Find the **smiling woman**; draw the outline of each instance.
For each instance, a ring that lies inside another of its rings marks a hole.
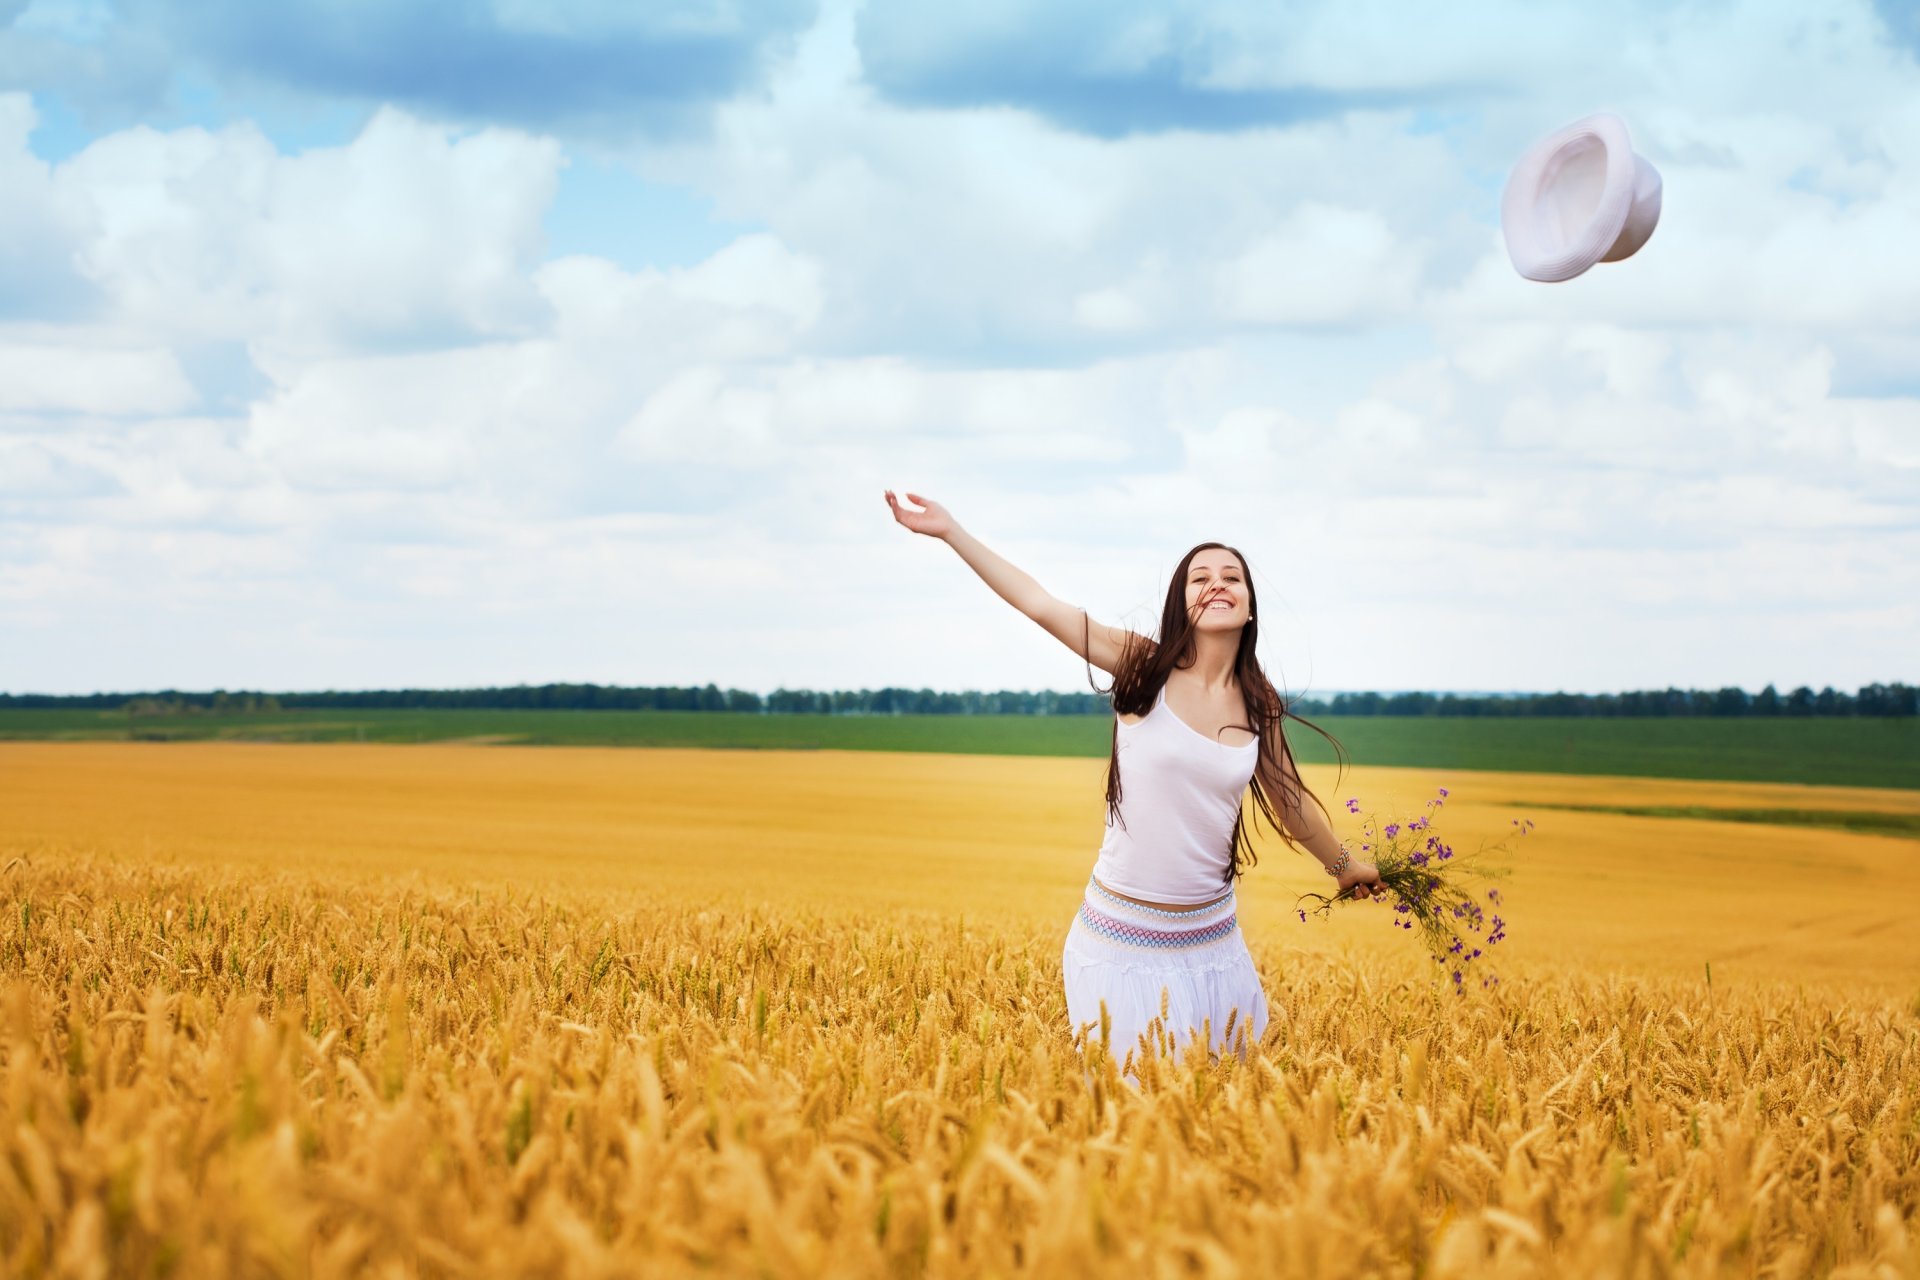
[[[1107,827],[1082,903],[1064,942],[1062,965],[1069,1016],[1077,1034],[1096,1028],[1115,1057],[1203,1040],[1211,1051],[1243,1047],[1266,1028],[1268,1002],[1237,922],[1234,882],[1255,861],[1242,803],[1250,787],[1258,810],[1288,844],[1304,845],[1352,896],[1366,898],[1378,890],[1378,870],[1345,854],[1323,806],[1301,781],[1283,729],[1291,713],[1257,662],[1257,598],[1243,555],[1222,543],[1202,543],[1183,556],[1168,588],[1157,641],[1091,620],[973,538],[939,504],[908,492],[921,511],[903,507],[889,490],[885,496],[899,524],[946,542],[1001,596],[1092,665],[1111,673],[1115,719],[1106,785]],[[1122,796],[1123,755],[1132,794]]]

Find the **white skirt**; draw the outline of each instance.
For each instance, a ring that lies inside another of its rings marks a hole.
[[[1238,1050],[1258,1039],[1268,1022],[1268,1002],[1238,924],[1234,894],[1201,908],[1175,911],[1147,907],[1113,895],[1090,877],[1083,902],[1067,934],[1061,958],[1070,1029],[1077,1035],[1086,1027],[1089,1041],[1100,1038],[1104,1003],[1108,1050],[1116,1060],[1171,1048],[1176,1055],[1204,1032],[1210,1051]]]

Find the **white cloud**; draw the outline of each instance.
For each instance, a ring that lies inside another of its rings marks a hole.
[[[1378,213],[1367,209],[1346,209],[1307,200],[1278,227],[1260,237],[1217,270],[1215,286],[1221,297],[1220,311],[1230,320],[1258,324],[1336,325],[1405,312],[1414,296],[1422,273],[1418,241],[1396,233]]]
[[[77,243],[58,206],[50,166],[31,153],[27,142],[39,119],[27,94],[0,92],[0,191],[6,194],[0,201],[0,319],[11,315],[70,311],[79,301],[85,286],[74,270],[72,260]]]
[[[1457,249],[1468,226],[1457,214],[1434,220],[1430,207],[1469,193],[1469,179],[1441,137],[1406,133],[1402,116],[1382,114],[1237,136],[1168,135],[1116,143],[1083,137],[1006,110],[909,111],[874,102],[858,91],[796,109],[778,90],[771,99],[743,101],[723,109],[715,147],[654,153],[650,165],[711,192],[727,216],[768,226],[787,244],[821,264],[835,283],[820,328],[836,344],[911,351],[930,341],[987,353],[1028,343],[1082,344],[1086,334],[1219,335],[1247,325],[1373,322],[1410,314],[1430,272],[1449,279],[1458,270],[1428,257]]]
[[[73,460],[68,451],[46,441],[0,437],[0,498],[21,502],[59,500],[96,493],[111,482],[99,472]]]
[[[1119,288],[1108,287],[1081,293],[1074,301],[1074,317],[1081,325],[1097,331],[1119,333],[1138,331],[1147,327],[1150,317],[1148,310],[1138,299]]]
[[[471,340],[475,336],[531,332],[545,319],[530,273],[540,259],[540,216],[551,197],[561,157],[557,143],[496,128],[460,135],[386,108],[348,145],[284,156],[250,124],[160,132],[142,127],[107,135],[54,169],[52,200],[79,239],[78,269],[108,298],[116,321],[141,332],[181,340],[225,337],[298,352]]]
[[[775,429],[773,398],[765,392],[728,386],[724,370],[704,366],[679,375],[653,395],[621,431],[617,444],[623,456],[651,463],[673,463],[712,458],[729,467],[762,470],[783,465],[787,461]]]
[[[839,361],[807,360],[731,371],[699,366],[681,373],[647,401],[622,431],[621,442],[628,455],[658,461],[707,458],[745,467],[791,466],[811,448],[865,441],[877,447],[910,437],[943,441],[974,466],[1000,459],[1123,460],[1133,451],[1129,440],[1150,429],[1139,397],[1152,383],[1140,368],[1118,364],[1086,370],[929,370],[894,357]]]
[[[72,346],[0,344],[0,412],[50,411],[113,415],[160,414],[176,412],[194,403],[196,395],[171,351],[161,347],[138,350],[106,350]]]
[[[646,269],[629,273],[602,259],[578,256],[550,261],[535,276],[554,316],[551,333],[558,339],[578,348],[614,343],[625,347],[625,360],[664,370],[698,359],[752,360],[785,355],[814,327],[823,306],[824,282],[820,265],[769,235],[744,235],[693,267],[664,271]]]
[[[516,350],[484,347],[423,355],[331,360],[308,365],[292,383],[255,407],[250,417],[249,451],[271,463],[294,486],[342,490],[429,489],[469,485],[482,479],[479,454],[525,407],[507,393],[525,356]]]
[[[793,252],[772,235],[752,234],[740,238],[682,276],[681,293],[690,298],[740,310],[767,309],[789,318],[797,329],[804,330],[816,322],[822,307],[822,274],[817,264]]]

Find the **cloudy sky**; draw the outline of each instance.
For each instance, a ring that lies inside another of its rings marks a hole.
[[[1291,689],[1602,689],[1916,680],[1920,637],[1920,20],[1913,3],[1407,4],[744,0],[728,5],[525,0],[0,0],[0,691],[355,688],[567,681],[773,687],[1086,688],[1079,660],[992,595],[948,548],[893,524],[881,490],[924,493],[1061,598],[1147,631],[1178,557],[1202,539],[1241,547],[1260,591],[1267,670]],[[1598,109],[1619,113],[1666,185],[1661,226],[1640,254],[1556,286],[1523,281],[1507,261],[1496,216],[1505,175],[1529,142]]]

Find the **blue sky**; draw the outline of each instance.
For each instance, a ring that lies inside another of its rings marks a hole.
[[[838,3],[621,5],[0,0],[0,689],[439,686],[572,680],[738,686],[1086,687],[1078,660],[992,595],[951,552],[890,522],[883,487],[931,494],[986,543],[1095,616],[1147,630],[1180,554],[1215,537],[1246,551],[1268,616],[1262,657],[1288,688],[1570,689],[1914,681],[1920,613],[1920,20],[1909,3],[1552,5]],[[1505,176],[1529,142],[1598,109],[1619,113],[1666,185],[1661,226],[1639,255],[1550,287],[1513,273],[1496,222]]]

